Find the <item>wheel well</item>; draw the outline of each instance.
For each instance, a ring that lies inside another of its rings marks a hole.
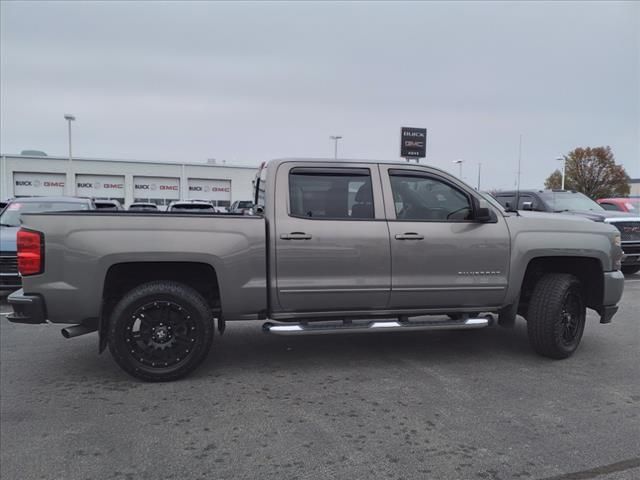
[[[176,281],[191,287],[200,293],[214,312],[219,312],[221,308],[218,279],[214,268],[210,265],[204,263],[190,262],[128,262],[113,265],[109,269],[105,278],[102,300],[102,310],[100,316],[100,352],[106,345],[106,328],[111,311],[123,295],[137,286],[151,281],[160,280]],[[223,326],[223,322],[219,320],[219,326]]]
[[[541,277],[549,273],[568,273],[577,277],[582,286],[582,291],[587,307],[596,309],[602,305],[603,297],[604,279],[602,274],[603,270],[601,262],[597,259],[584,257],[541,257],[530,260],[525,273],[520,294],[518,313],[526,316],[530,299],[536,284]]]

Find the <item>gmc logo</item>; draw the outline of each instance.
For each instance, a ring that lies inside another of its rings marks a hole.
[[[168,190],[177,191],[178,189],[178,187],[176,186],[165,185],[161,185],[160,188],[160,190]]]
[[[111,184],[107,183],[103,185],[103,188],[108,189],[121,189],[123,188],[123,184]]]
[[[635,225],[637,226],[624,226],[623,228],[623,232],[626,233],[640,233],[640,225]]]
[[[64,187],[65,183],[63,182],[55,182],[45,181],[44,184],[45,187]]]

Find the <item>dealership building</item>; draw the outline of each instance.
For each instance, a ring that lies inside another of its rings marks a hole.
[[[251,200],[253,183],[257,171],[257,167],[250,167],[229,165],[211,160],[201,163],[161,162],[129,160],[119,160],[57,157],[40,154],[28,155],[24,153],[19,155],[0,155],[0,201],[13,197],[70,195],[102,199],[115,199],[127,206],[135,201],[151,202],[160,205],[166,205],[175,200],[195,199],[210,201],[217,206],[228,206],[235,200]]]

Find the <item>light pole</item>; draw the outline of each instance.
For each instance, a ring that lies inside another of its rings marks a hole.
[[[333,135],[329,137],[329,138],[334,141],[334,159],[336,159],[337,161],[338,155],[338,141],[344,137],[337,135]]]
[[[565,157],[560,157],[560,156],[556,158],[556,161],[561,161],[562,163],[562,174],[561,189],[564,190],[565,188],[565,172],[566,162]]]
[[[462,159],[458,159],[453,161],[454,164],[458,164],[459,168],[459,179],[462,180],[462,165],[464,161]]]
[[[71,114],[64,114],[64,118],[68,123],[68,144],[69,166],[69,171],[67,175],[67,191],[69,195],[73,195],[73,188],[72,184],[73,174],[71,171],[72,159],[72,143],[71,122],[75,120],[75,116]]]
[[[478,193],[480,191],[481,177],[481,167],[482,163],[479,162],[478,165],[478,174],[477,185],[477,189]]]

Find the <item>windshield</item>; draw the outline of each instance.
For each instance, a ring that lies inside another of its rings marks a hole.
[[[81,210],[89,210],[89,204],[74,202],[50,202],[46,201],[40,202],[26,202],[22,203],[18,201],[10,203],[6,208],[0,217],[0,223],[4,226],[16,227],[21,225],[21,213],[30,213],[47,212]]]
[[[603,211],[604,209],[597,203],[581,193],[573,192],[544,192],[539,195],[543,200],[554,212],[571,211],[583,211],[587,210],[592,211]]]

